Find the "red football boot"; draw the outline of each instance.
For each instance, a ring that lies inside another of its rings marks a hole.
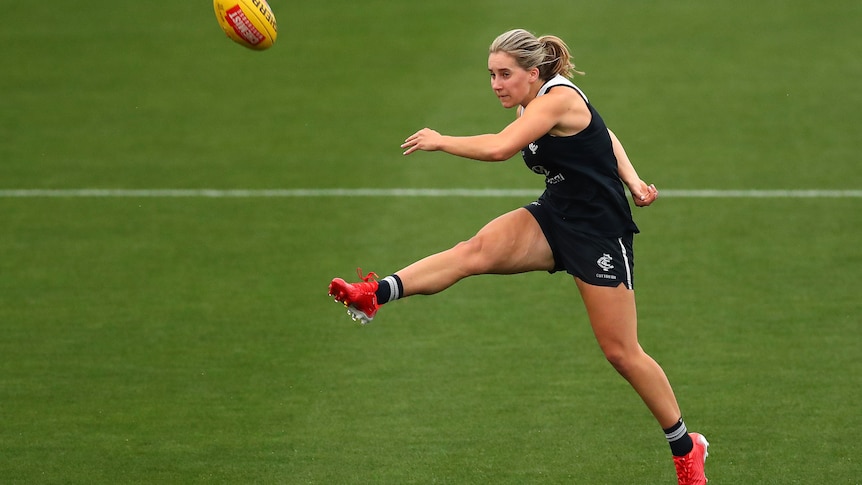
[[[707,481],[704,470],[705,461],[708,455],[707,449],[709,444],[705,437],[698,433],[689,433],[695,447],[686,455],[679,457],[674,457],[674,461],[677,473],[679,485],[705,485]]]
[[[378,287],[377,276],[373,271],[363,277],[361,269],[357,269],[357,273],[362,282],[356,283],[349,283],[340,278],[333,279],[329,286],[329,295],[335,298],[335,300],[343,303],[347,308],[348,313],[354,321],[358,321],[363,325],[369,323],[374,317],[380,306],[377,301],[375,293]]]

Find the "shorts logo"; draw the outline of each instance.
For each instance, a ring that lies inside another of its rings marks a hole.
[[[606,272],[614,268],[612,262],[612,258],[609,254],[605,253],[597,261],[598,266],[604,271]]]

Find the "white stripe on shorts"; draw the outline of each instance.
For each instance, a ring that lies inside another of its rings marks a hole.
[[[629,290],[633,289],[632,282],[632,269],[630,265],[629,260],[624,243],[622,238],[617,238],[621,248],[621,253],[623,257],[626,270],[626,285]]]

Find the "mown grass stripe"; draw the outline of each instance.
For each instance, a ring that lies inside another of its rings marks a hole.
[[[202,198],[265,198],[318,197],[536,197],[542,192],[538,189],[479,189],[457,188],[444,189],[426,188],[363,188],[345,189],[339,188],[273,189],[79,189],[0,189],[0,198],[134,198],[138,197],[169,198],[173,197]],[[660,191],[660,197],[685,198],[862,198],[862,190],[835,190],[813,189],[791,190],[755,190],[665,189]]]

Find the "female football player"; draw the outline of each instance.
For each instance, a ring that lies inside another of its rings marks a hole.
[[[443,291],[466,277],[484,274],[512,274],[533,271],[565,271],[572,275],[585,305],[593,332],[608,361],[633,386],[664,431],[673,455],[680,485],[705,484],[704,466],[708,443],[702,435],[688,432],[669,381],[661,367],[641,347],[638,342],[633,267],[633,236],[637,231],[623,186],[627,187],[636,206],[648,206],[658,198],[657,189],[641,180],[616,135],[610,131],[585,94],[571,80],[576,71],[566,44],[556,36],[537,37],[522,29],[502,33],[490,46],[488,60],[491,88],[504,108],[517,108],[516,119],[498,133],[469,136],[448,136],[425,127],[407,138],[401,146],[406,156],[419,151],[441,151],[464,158],[490,162],[507,160],[520,152],[529,170],[545,176],[546,188],[538,200],[500,216],[488,223],[472,238],[442,252],[426,257],[378,281],[372,273],[353,284],[337,277],[330,283],[329,294],[346,305],[350,315],[365,324],[372,319],[383,304],[416,294],[430,295]]]

